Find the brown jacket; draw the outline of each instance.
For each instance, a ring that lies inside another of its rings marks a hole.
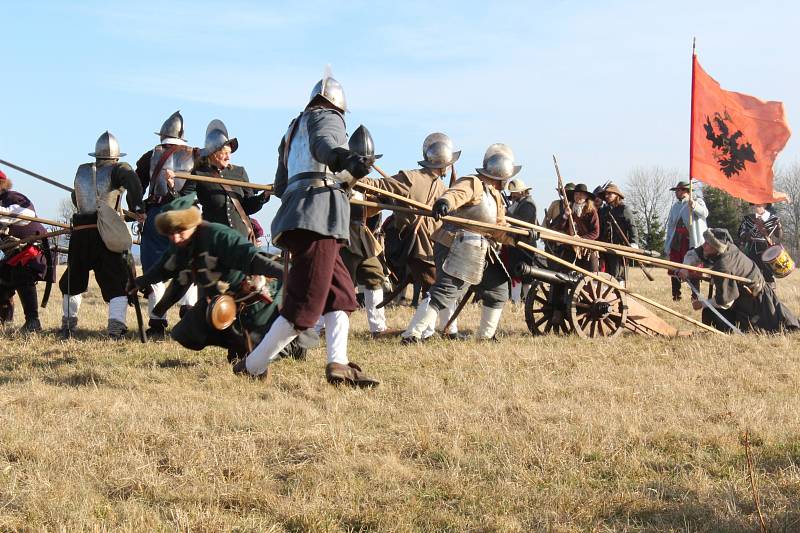
[[[581,216],[576,216],[573,210],[573,217],[578,236],[590,240],[596,240],[599,236],[600,230],[598,212],[594,207],[587,207],[591,200],[587,200],[587,206],[583,210]],[[558,217],[553,222],[553,229],[571,235],[573,234],[572,228],[568,218]]]
[[[446,190],[440,198],[447,201],[451,213],[460,207],[477,205],[481,203],[484,192],[484,186],[490,192],[497,206],[496,225],[506,225],[506,215],[505,204],[500,192],[490,183],[484,184],[483,180],[476,175],[469,175],[458,179],[454,186]],[[510,244],[514,242],[513,235],[503,231],[483,230],[474,227],[472,230],[492,238],[502,244]],[[447,246],[451,245],[455,233],[443,226],[432,235],[434,240]]]
[[[444,182],[431,171],[424,169],[404,170],[390,178],[382,179],[364,178],[359,181],[431,206],[436,199],[444,193],[445,189]],[[411,251],[411,257],[433,264],[433,248],[432,235],[442,224],[429,217],[420,217],[407,213],[396,212],[394,218],[394,226],[402,235],[406,235],[408,231],[416,231],[416,238]]]

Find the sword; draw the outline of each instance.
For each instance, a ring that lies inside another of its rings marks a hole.
[[[709,299],[703,297],[699,290],[693,286],[690,282],[686,281],[687,285],[689,286],[693,293],[703,305],[707,309],[714,313],[717,317],[735,333],[739,335],[743,334],[738,328],[722,315]]]
[[[138,290],[135,285],[136,273],[135,266],[131,252],[129,251],[124,253],[128,269],[128,273],[130,284],[134,287],[133,291],[128,293],[129,302],[133,305],[136,315],[140,341],[143,343],[147,343],[147,337],[144,325],[143,317],[138,295]]]
[[[452,323],[456,320],[460,313],[471,298],[475,291],[475,285],[471,285],[465,292],[463,297],[455,309],[452,315],[444,327],[443,333],[446,333]]]

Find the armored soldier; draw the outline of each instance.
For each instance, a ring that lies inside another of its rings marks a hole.
[[[230,227],[238,231],[250,241],[255,242],[254,232],[249,217],[260,210],[269,197],[266,193],[255,194],[253,189],[220,184],[188,180],[181,189],[181,195],[196,192],[199,202],[203,209],[203,219],[210,222],[216,222]],[[200,159],[192,173],[197,175],[221,178],[249,183],[247,171],[241,166],[235,166],[230,163],[231,154],[238,150],[238,139],[229,137],[227,129],[222,121],[215,119],[210,122],[207,128],[204,148],[199,151]]]
[[[0,251],[0,324],[9,323],[13,320],[14,307],[13,296],[17,292],[26,318],[21,330],[25,332],[39,332],[42,328],[39,319],[36,286],[37,281],[46,281],[48,285],[44,295],[48,295],[50,285],[54,280],[55,271],[48,239],[46,237],[39,241],[28,242],[15,247],[14,243],[27,238],[45,234],[46,230],[40,223],[16,218],[10,215],[36,216],[34,206],[26,196],[12,189],[12,183],[2,171],[0,171],[0,241],[4,246],[4,251]],[[5,248],[7,244],[12,248]]]
[[[368,157],[357,154],[348,148],[344,117],[347,106],[341,84],[327,74],[313,88],[309,102],[303,112],[292,121],[280,145],[274,192],[283,201],[272,223],[273,243],[290,254],[291,260],[281,311],[264,338],[248,357],[234,367],[234,372],[260,376],[267,375],[270,362],[276,359],[281,350],[302,331],[314,327],[322,316],[324,322],[327,353],[326,379],[333,384],[344,383],[355,386],[375,386],[378,382],[365,374],[347,355],[348,314],[357,308],[352,280],[340,256],[340,248],[348,242],[350,211],[347,195],[348,184],[340,178],[359,179],[368,173],[373,161]]]
[[[475,285],[482,302],[481,320],[476,335],[478,339],[494,339],[504,304],[508,298],[508,283],[510,278],[497,253],[497,244],[511,244],[515,240],[503,232],[479,232],[470,228],[464,228],[445,222],[433,235],[437,277],[429,292],[430,300],[428,306],[420,305],[406,331],[402,342],[406,344],[420,342],[423,332],[433,324],[439,312],[449,306],[461,290]],[[476,169],[478,174],[462,177],[433,204],[432,215],[438,219],[449,214],[462,218],[501,225],[505,225],[505,205],[500,192],[505,182],[521,171],[521,166],[515,165],[513,152],[507,145],[493,144],[486,150],[482,168]]]
[[[141,156],[136,165],[136,172],[144,190],[148,189],[148,195],[145,201],[146,217],[141,234],[140,258],[143,270],[147,271],[157,263],[169,246],[169,240],[155,229],[155,218],[165,204],[171,201],[183,188],[185,180],[168,177],[168,172],[192,172],[197,150],[189,146],[184,136],[184,120],[179,111],[175,111],[163,124],[159,132],[160,144]],[[164,282],[157,282],[150,287],[148,293],[149,327],[146,335],[151,339],[164,339],[167,325],[166,315],[156,315],[152,310],[165,293]],[[191,286],[180,300],[183,312],[197,301],[196,287]]]
[[[63,310],[61,334],[66,338],[70,337],[77,324],[81,295],[88,288],[89,272],[93,270],[104,301],[108,303],[108,335],[114,339],[122,339],[127,331],[126,316],[128,301],[126,289],[129,276],[127,265],[122,253],[109,250],[99,230],[95,227],[74,231],[70,238],[68,256],[68,267],[58,282],[63,296]],[[138,177],[129,164],[118,161],[124,156],[114,135],[106,131],[97,141],[95,151],[89,154],[97,161],[80,165],[75,177],[72,199],[77,209],[72,218],[73,226],[93,225],[98,223],[98,210],[101,204],[118,209],[122,193],[126,192],[127,205],[130,211],[143,216],[142,194],[141,185]]]
[[[602,191],[602,196],[606,204],[599,211],[600,234],[598,240],[609,243],[638,247],[638,233],[631,208],[624,203],[625,195],[614,183],[609,183]],[[625,259],[613,253],[604,253],[603,256],[606,272],[618,280],[626,281]]]
[[[436,132],[427,136],[422,145],[422,160],[418,162],[421,168],[410,170],[402,170],[390,178],[380,179],[365,178],[360,181],[381,189],[404,196],[415,201],[430,205],[445,192],[446,188],[442,179],[459,158],[462,151],[455,151],[451,139],[444,133]],[[393,215],[393,227],[398,237],[397,241],[386,245],[396,252],[389,258],[389,262],[395,269],[401,287],[410,282],[419,287],[423,294],[428,292],[436,277],[432,235],[441,226],[440,222],[429,217],[417,216],[412,214],[398,212]],[[454,309],[454,304],[441,310],[438,323],[441,330],[446,325]],[[452,339],[464,338],[458,334],[457,325],[454,320],[445,336]],[[426,338],[435,332],[432,328],[422,336]],[[423,300],[420,305],[427,305],[427,300]]]

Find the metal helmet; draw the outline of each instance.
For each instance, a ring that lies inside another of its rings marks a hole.
[[[362,156],[375,159],[382,157],[382,154],[375,154],[374,142],[370,132],[364,125],[360,125],[349,138],[348,146],[350,151]]]
[[[87,154],[98,159],[118,159],[128,154],[120,152],[119,144],[115,136],[106,130],[97,140],[94,152]]]
[[[501,143],[497,143],[489,146],[485,154],[483,161],[483,167],[475,170],[480,174],[489,178],[497,180],[505,181],[513,177],[520,172],[522,166],[514,164],[514,154],[510,147]]]
[[[513,178],[508,181],[507,190],[511,193],[517,193],[526,191],[531,189],[531,187],[526,187],[524,181],[520,178]]]
[[[424,168],[440,169],[445,168],[455,163],[461,155],[461,151],[454,151],[451,139],[444,133],[437,132],[429,135],[425,138],[422,148],[423,160],[417,163]]]
[[[179,139],[185,141],[184,134],[184,120],[179,110],[170,115],[166,120],[161,127],[160,131],[155,134],[159,135],[162,139],[169,138]]]
[[[335,79],[331,75],[330,69],[326,68],[325,74],[321,80],[317,82],[312,91],[309,100],[309,104],[319,95],[342,112],[348,111],[344,91],[342,85]]]
[[[209,124],[207,128],[204,148],[200,150],[200,156],[206,157],[216,152],[221,149],[226,145],[230,147],[233,154],[238,148],[238,142],[237,138],[230,138],[226,127],[222,121],[218,119],[214,119]]]

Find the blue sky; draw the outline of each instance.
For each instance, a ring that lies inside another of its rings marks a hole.
[[[415,167],[423,137],[433,131],[446,131],[464,152],[457,168],[460,176],[474,171],[489,144],[503,141],[512,147],[539,204],[552,200],[555,181],[550,154],[557,153],[565,179],[585,182],[591,187],[608,179],[623,183],[630,169],[646,164],[687,170],[691,39],[697,37],[700,63],[723,87],[785,103],[790,124],[800,124],[800,64],[797,60],[799,7],[795,2],[692,2],[679,0],[670,2],[318,2],[4,2],[0,157],[69,184],[99,135],[107,129],[118,137],[130,164],[159,140],[154,133],[169,114],[180,108],[186,118],[188,141],[201,146],[207,122],[220,117],[241,144],[232,162],[245,166],[253,182],[273,181],[277,143],[328,63],[344,86],[352,112],[347,118],[350,132],[362,122],[372,131],[386,171]],[[4,168],[20,191],[30,196],[43,216],[55,216],[62,191]],[[791,138],[778,162],[798,161],[799,142]],[[279,203],[275,198],[258,217],[267,226]]]

